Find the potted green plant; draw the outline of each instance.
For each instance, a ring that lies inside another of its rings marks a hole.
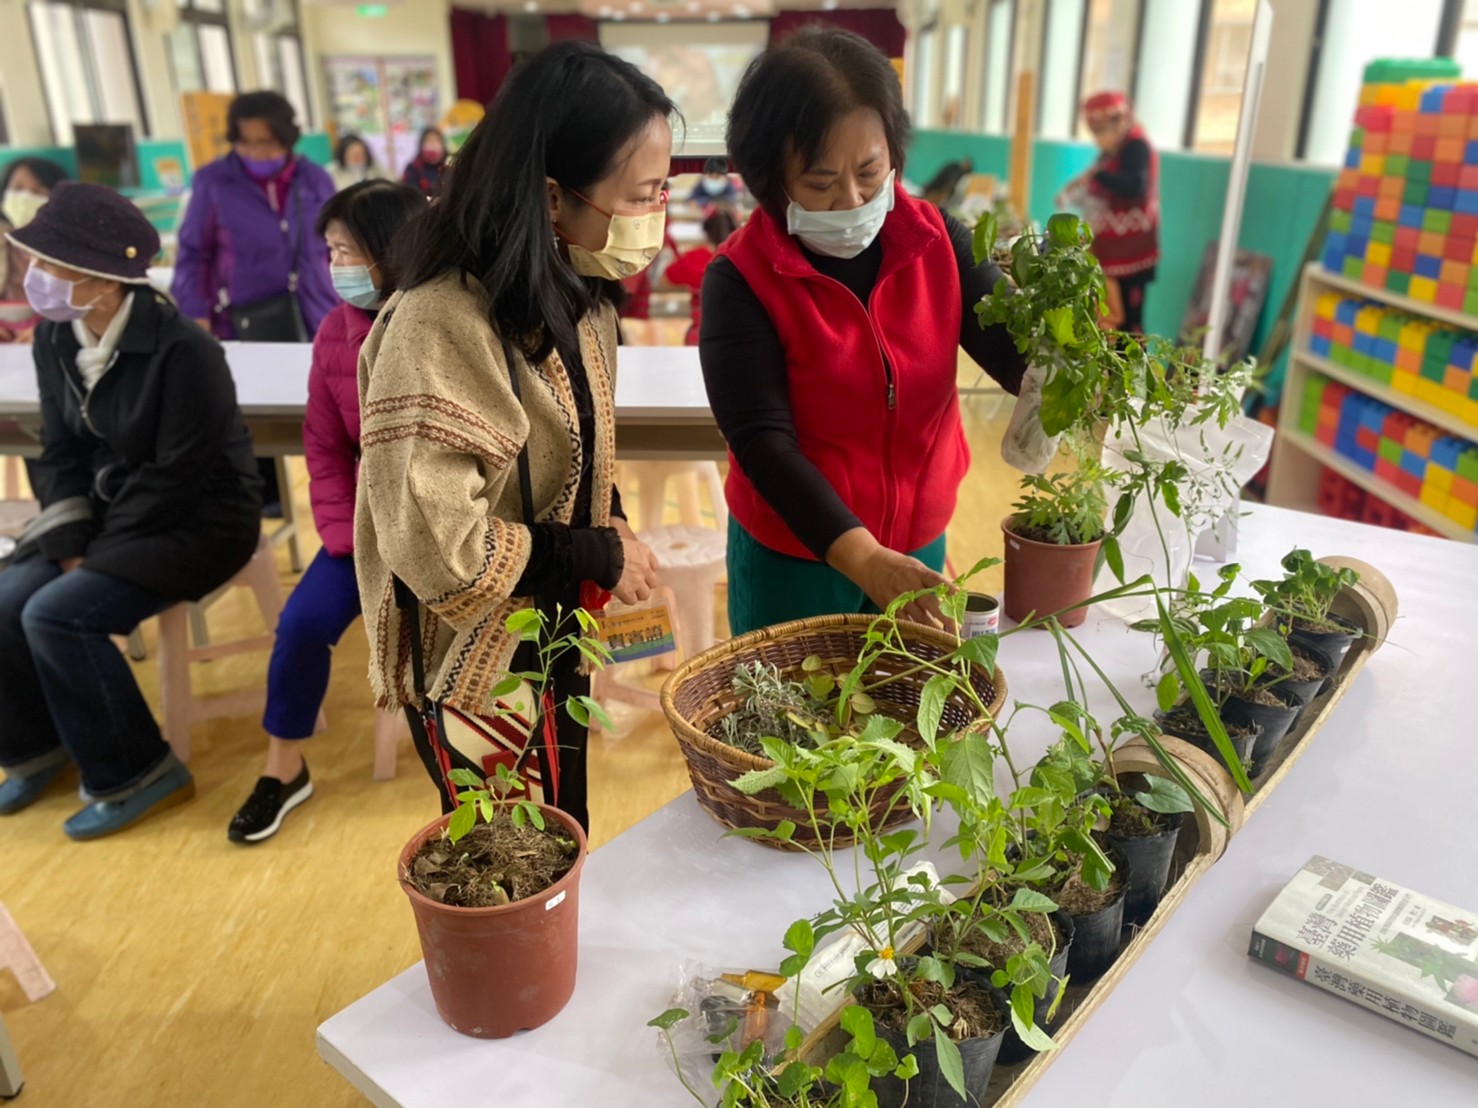
[[[399,881],[414,911],[431,990],[440,1017],[456,1031],[480,1038],[502,1038],[549,1021],[564,1007],[573,991],[578,960],[579,879],[588,847],[580,824],[561,810],[530,800],[518,766],[499,765],[492,781],[466,769],[452,769],[449,780],[459,788],[457,808],[420,829],[400,852]],[[557,637],[548,635],[543,614],[527,608],[508,616],[507,631],[536,646],[539,670],[507,675],[492,692],[502,705],[494,714],[533,716],[528,706],[542,704],[554,662],[567,651],[578,650],[598,666],[608,658],[591,616],[577,611],[576,629]],[[605,715],[587,696],[560,706],[579,720]]]
[[[1307,549],[1295,548],[1280,562],[1286,574],[1277,581],[1254,581],[1253,586],[1273,614],[1278,627],[1293,646],[1305,645],[1317,648],[1339,665],[1360,631],[1356,625],[1332,613],[1331,609],[1344,590],[1358,583],[1360,577],[1353,569],[1330,566],[1315,560]]]
[[[1002,524],[1005,543],[1004,609],[1007,616],[1019,622],[1038,616],[1054,615],[1063,626],[1076,626],[1086,619],[1088,608],[1082,603],[1091,595],[1099,551],[1105,535],[1109,476],[1097,463],[1084,459],[1075,469],[1050,475],[1024,475],[1021,494],[1011,515]]]

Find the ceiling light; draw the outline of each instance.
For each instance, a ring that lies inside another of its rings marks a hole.
[[[523,5],[523,11],[527,13],[533,13],[538,11],[539,6],[537,0],[527,0]]]
[[[687,0],[685,7],[688,12],[693,13],[697,13],[701,11],[702,5],[699,0]]]
[[[821,7],[825,11],[832,11],[837,9],[838,5],[838,0],[823,0]]]
[[[721,17],[720,13],[711,10],[706,17],[707,21],[711,23],[716,23],[720,21]]]
[[[634,14],[639,14],[643,12],[645,6],[640,0],[637,0],[629,5],[629,11]]]
[[[606,18],[610,17],[612,10],[609,5],[602,5],[598,11],[599,16]]]
[[[659,12],[656,17],[656,22],[663,24],[670,22],[671,16],[665,12]]]
[[[618,10],[613,13],[612,18],[615,21],[625,21],[627,17],[626,12]]]

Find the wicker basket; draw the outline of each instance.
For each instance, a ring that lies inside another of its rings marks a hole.
[[[687,660],[666,680],[660,703],[687,761],[697,800],[719,823],[729,828],[775,828],[783,819],[795,822],[797,845],[815,846],[815,837],[806,812],[788,804],[774,788],[747,796],[729,783],[749,771],[772,767],[772,760],[737,749],[711,736],[709,731],[737,706],[731,678],[741,664],[759,662],[778,668],[783,677],[799,676],[806,658],[819,657],[822,671],[840,679],[855,667],[873,617],[854,615],[814,618],[766,628],[729,641]],[[880,687],[871,693],[881,711],[901,721],[913,721],[927,674],[919,673]],[[958,646],[955,637],[918,624],[901,624],[914,652],[930,660],[949,654]],[[997,715],[1005,703],[1006,682],[999,668],[990,676],[977,669],[973,681],[976,694]],[[956,730],[973,721],[978,715],[970,698],[958,691],[946,703],[941,727]],[[884,657],[868,673],[868,679],[884,678],[909,666],[896,658]],[[892,812],[884,826],[894,826],[913,818],[907,806]],[[882,794],[875,805],[880,819],[892,796]],[[837,846],[853,844],[839,832],[835,841]],[[784,849],[786,845],[764,838],[764,844]]]

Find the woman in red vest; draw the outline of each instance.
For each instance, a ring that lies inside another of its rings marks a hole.
[[[946,532],[970,460],[955,387],[959,346],[1010,392],[1017,393],[1025,365],[1003,328],[981,331],[972,308],[1001,276],[995,266],[973,264],[969,230],[928,204],[909,198],[899,184],[911,132],[896,73],[884,56],[859,36],[833,29],[807,28],[755,60],[743,79],[727,124],[729,156],[761,206],[705,272],[700,350],[709,400],[732,453],[726,491],[731,517],[728,551],[730,625],[734,634],[801,617],[877,610],[901,594],[942,583]],[[906,609],[908,618],[938,621],[938,605],[926,602]]]
[[[1093,252],[1099,260],[1109,284],[1110,316],[1105,323],[1125,331],[1141,333],[1146,286],[1154,279],[1158,257],[1158,158],[1138,123],[1133,119],[1127,99],[1122,92],[1106,91],[1090,96],[1083,104],[1086,121],[1102,153],[1096,163],[1065,191],[1083,195],[1083,212],[1094,233]]]

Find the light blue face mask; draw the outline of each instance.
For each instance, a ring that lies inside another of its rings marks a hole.
[[[356,266],[330,266],[331,278],[335,290],[342,299],[353,306],[368,310],[381,301],[381,293],[375,286],[368,266],[358,265]]]

